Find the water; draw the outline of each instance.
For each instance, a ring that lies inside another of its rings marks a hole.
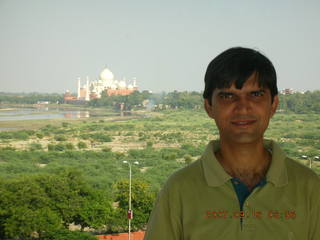
[[[53,119],[66,118],[64,119],[77,118],[89,118],[90,116],[90,111],[82,110],[62,110],[58,109],[40,108],[23,108],[19,109],[15,108],[16,109],[0,109],[0,121],[4,121],[25,120],[34,120]]]

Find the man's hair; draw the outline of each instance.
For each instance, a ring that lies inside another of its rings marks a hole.
[[[213,92],[216,88],[220,89],[225,88],[230,88],[233,82],[237,89],[241,89],[246,80],[254,73],[256,74],[259,86],[269,88],[273,103],[274,96],[278,95],[276,71],[272,63],[268,58],[257,51],[249,48],[235,47],[226,50],[220,54],[209,63],[205,76],[205,89],[202,97],[209,100],[210,105]]]

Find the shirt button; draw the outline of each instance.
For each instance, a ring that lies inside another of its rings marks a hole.
[[[248,207],[249,206],[249,202],[246,202],[246,206]]]

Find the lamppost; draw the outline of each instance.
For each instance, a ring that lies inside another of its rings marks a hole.
[[[128,219],[128,239],[131,240],[131,220],[133,217],[133,212],[131,208],[131,182],[132,174],[131,167],[131,163],[127,161],[124,161],[122,162],[129,165],[129,202]],[[136,161],[133,163],[137,165],[140,163]]]
[[[309,158],[309,168],[312,168],[312,158]],[[301,158],[308,160],[308,156],[304,155],[302,155]]]

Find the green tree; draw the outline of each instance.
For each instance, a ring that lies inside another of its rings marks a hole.
[[[94,191],[87,192],[88,195],[83,200],[81,203],[81,211],[76,215],[74,219],[75,223],[81,225],[81,232],[86,227],[92,227],[98,229],[106,225],[111,224],[111,218],[113,211],[111,204],[106,195],[102,191],[96,190]]]
[[[1,197],[0,204],[2,211],[0,211],[0,235],[11,238],[27,239],[31,239],[35,233],[39,236],[43,236],[43,233],[59,229],[61,226],[61,219],[55,212],[50,209],[50,200],[43,189],[36,183],[32,177],[24,177],[19,179],[2,182],[0,189]]]
[[[155,194],[151,190],[150,185],[144,181],[140,180],[132,180],[132,192],[131,196],[133,215],[132,226],[133,230],[144,229],[148,220],[150,213],[152,209],[155,198]],[[128,203],[129,195],[129,180],[120,180],[114,184],[113,188],[114,190],[115,202],[118,202],[118,208],[115,209],[114,218],[114,222],[119,226],[127,226],[127,212],[129,207]]]

